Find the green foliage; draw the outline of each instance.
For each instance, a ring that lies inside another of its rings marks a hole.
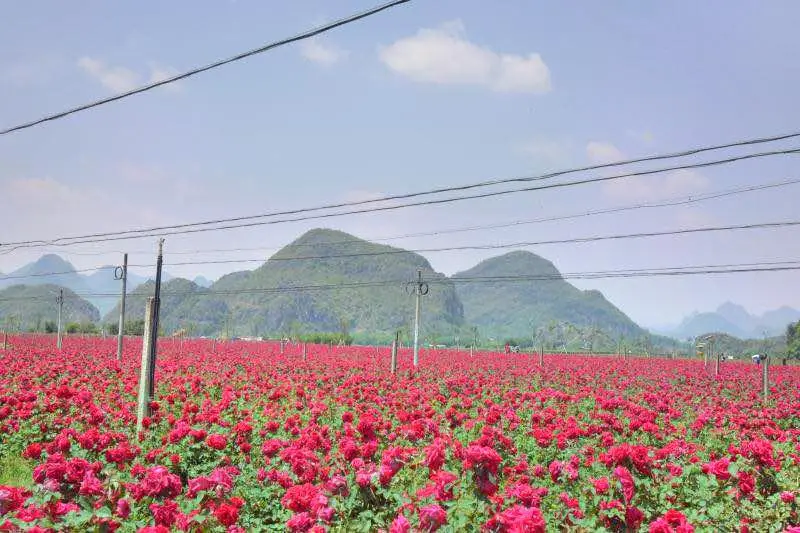
[[[349,335],[340,333],[332,333],[316,332],[318,333],[313,333],[301,335],[297,338],[302,342],[310,343],[317,344],[351,345],[353,342],[353,337]]]
[[[67,324],[65,328],[65,332],[68,334],[76,334],[80,332],[80,324],[73,322]]]
[[[15,455],[10,454],[7,456],[0,456],[0,485],[7,485],[16,486],[29,487],[33,484],[32,473],[32,467],[28,462]]]
[[[799,322],[787,325],[786,340],[786,345],[787,345],[785,353],[788,358],[796,359],[800,359],[800,320]]]
[[[49,320],[45,322],[44,327],[44,332],[50,334],[56,333],[57,331],[57,325],[55,321]]]

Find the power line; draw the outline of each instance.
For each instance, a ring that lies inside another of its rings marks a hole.
[[[498,229],[524,225],[573,219],[605,214],[609,214],[633,210],[686,205],[740,194],[792,185],[800,183],[800,179],[793,179],[784,181],[707,193],[694,196],[690,196],[658,202],[642,203],[597,210],[593,210],[570,214],[519,220],[509,222],[470,226],[423,232],[410,233],[392,236],[366,239],[371,242],[383,242],[421,237],[435,236],[491,229]],[[251,247],[246,248],[207,249],[176,251],[171,251],[169,255],[191,255],[211,253],[226,253],[256,251],[278,251],[283,247]],[[365,239],[345,239],[332,241],[322,241],[311,243],[293,243],[294,247],[313,247],[321,245],[341,245],[363,243]],[[105,255],[109,253],[123,253],[123,252],[90,252],[83,255]],[[150,251],[137,251],[132,253],[150,253]]]
[[[787,221],[690,228],[652,232],[641,232],[621,234],[602,235],[534,241],[521,241],[509,243],[453,246],[409,249],[390,248],[386,250],[337,254],[281,257],[271,257],[266,261],[262,258],[219,260],[178,261],[164,264],[172,267],[217,264],[266,263],[318,260],[424,253],[476,250],[490,250],[561,244],[578,244],[611,240],[619,240],[715,232],[783,228],[800,226],[800,220]],[[27,276],[17,276],[16,280],[28,277],[39,277],[69,274],[76,271],[61,271],[63,272],[39,273]],[[152,267],[152,264],[137,264],[128,266],[137,268]],[[109,268],[104,266],[97,269],[82,269],[88,271]],[[363,244],[369,245],[369,241],[357,241]],[[15,278],[0,278],[2,280]]]
[[[341,26],[352,23],[405,3],[412,0],[394,0],[389,2],[316,28],[266,45],[189,71],[113,96],[82,105],[29,122],[8,128],[0,131],[0,135],[5,135],[69,116],[73,114],[113,102],[191,77],[204,72],[292,43],[307,39],[324,33]]]
[[[115,241],[160,236],[186,234],[279,224],[293,222],[331,218],[356,214],[390,211],[409,207],[444,204],[471,199],[481,199],[518,193],[569,187],[673,171],[700,168],[733,163],[745,160],[781,155],[791,155],[800,153],[800,147],[791,149],[752,153],[715,160],[608,176],[601,176],[579,180],[461,196],[369,208],[360,210],[320,214],[284,219],[251,222],[212,227],[191,227],[215,224],[220,221],[209,221],[152,228],[90,234],[70,237],[59,237],[48,241],[34,240],[3,243],[0,247],[13,247],[13,249],[48,246],[70,246],[78,244]],[[331,207],[315,207],[253,216],[224,219],[228,221],[263,218],[292,213],[299,213],[323,210]],[[374,201],[371,200],[348,203],[350,206]],[[382,201],[408,195],[382,198]]]
[[[430,284],[481,283],[493,283],[551,281],[583,279],[603,279],[728,274],[793,271],[800,270],[800,260],[770,262],[668,267],[563,273],[546,275],[492,276],[483,276],[447,278],[442,276],[428,280]],[[260,294],[367,288],[394,286],[402,288],[408,279],[388,279],[383,280],[313,285],[291,285],[272,287],[255,287],[243,289],[218,290],[200,289],[193,291],[163,291],[164,296],[194,295],[199,296],[227,296],[241,294]],[[86,298],[119,297],[116,293],[75,293],[64,298]],[[8,301],[46,299],[51,297],[0,297],[0,301]],[[133,293],[128,298],[143,298],[148,295]]]

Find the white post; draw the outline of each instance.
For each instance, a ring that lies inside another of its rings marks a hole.
[[[58,309],[57,339],[57,348],[61,351],[62,345],[62,322],[63,300],[63,289],[60,289],[59,296],[57,297]]]
[[[397,337],[393,340],[391,350],[391,356],[390,369],[392,375],[396,374],[397,370],[397,360],[398,342]]]
[[[763,400],[767,402],[769,391],[769,373],[768,371],[769,359],[765,353],[762,363],[762,392]]]
[[[149,403],[151,399],[149,392],[151,389],[151,366],[153,362],[151,358],[150,345],[152,335],[154,306],[154,297],[149,297],[146,302],[145,313],[145,320],[142,351],[137,409],[137,435],[142,429],[142,420],[150,414]]]

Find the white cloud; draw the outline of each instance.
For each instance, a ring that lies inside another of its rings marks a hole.
[[[123,93],[134,89],[148,83],[152,83],[169,78],[177,73],[176,69],[159,65],[151,62],[148,67],[149,72],[145,75],[126,67],[116,66],[110,66],[100,60],[84,56],[78,60],[77,64],[85,73],[98,82],[105,88],[114,93]],[[174,91],[180,89],[180,84],[175,83],[164,86]]]
[[[586,150],[587,156],[592,163],[597,164],[604,164],[617,162],[623,160],[624,156],[620,150],[614,145],[608,142],[592,141],[587,144]]]
[[[550,71],[538,53],[531,53],[526,56],[499,53],[466,40],[463,23],[457,19],[434,29],[420,29],[414,36],[403,38],[388,46],[379,49],[379,58],[391,70],[414,81],[423,83],[477,85],[499,92],[545,93],[551,89]]]
[[[340,62],[346,58],[348,54],[346,50],[341,49],[331,44],[323,42],[316,38],[312,38],[301,42],[300,49],[303,57],[315,63],[328,67]]]
[[[708,178],[699,172],[688,169],[684,169],[666,173],[643,176],[635,176],[608,181],[604,185],[605,193],[609,196],[619,199],[630,201],[655,201],[684,196],[706,190],[709,184]],[[618,162],[626,159],[625,154],[610,142],[591,141],[586,147],[587,157],[592,163],[599,164]],[[613,174],[614,170],[608,170],[608,175]]]

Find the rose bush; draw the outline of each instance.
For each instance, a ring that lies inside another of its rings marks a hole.
[[[0,485],[0,531],[475,531],[498,532],[549,531],[797,531],[800,484],[800,367],[773,367],[770,400],[761,403],[757,367],[727,362],[719,378],[707,373],[698,361],[552,355],[541,368],[535,356],[424,350],[418,371],[411,369],[409,352],[401,352],[398,375],[389,374],[389,349],[309,346],[305,361],[300,346],[290,346],[282,355],[277,344],[163,340],[159,345],[156,398],[142,434],[135,434],[135,410],[141,345],[129,339],[122,362],[116,362],[114,339],[69,337],[58,354],[50,337],[12,337],[8,351],[0,351],[0,465],[21,460],[31,469],[27,486]]]

